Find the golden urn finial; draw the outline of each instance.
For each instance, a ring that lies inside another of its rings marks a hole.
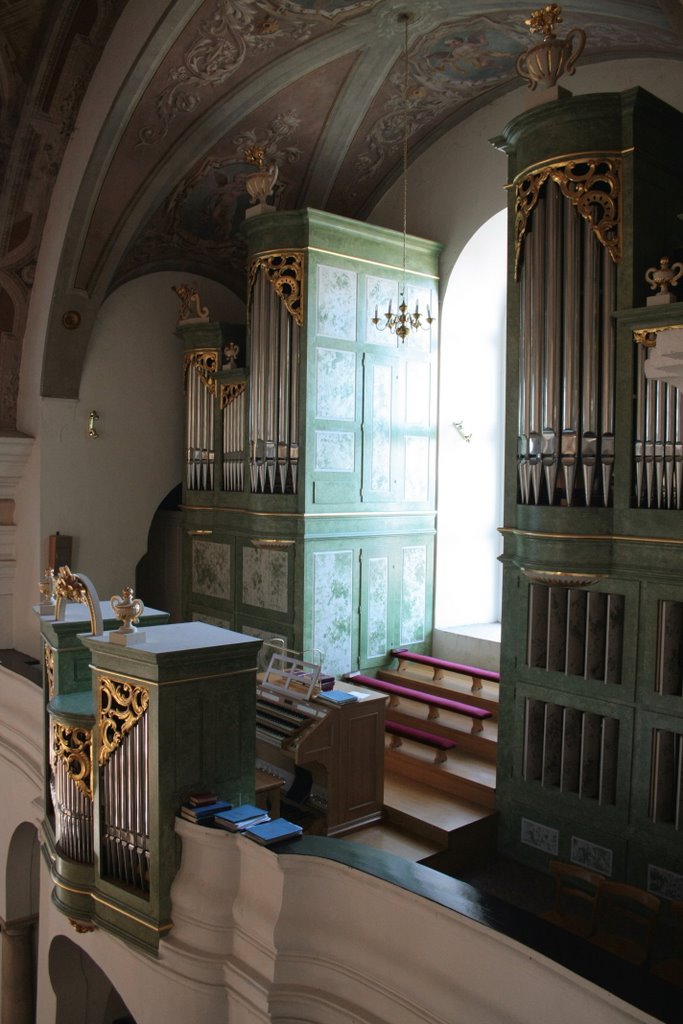
[[[574,74],[575,64],[584,49],[586,39],[585,32],[579,28],[572,29],[564,39],[557,38],[555,34],[556,26],[562,21],[561,8],[558,4],[549,4],[532,12],[530,17],[524,21],[532,35],[539,33],[544,40],[518,56],[516,68],[519,75],[528,81],[530,90],[534,90],[539,85],[546,89],[553,88],[561,76]]]

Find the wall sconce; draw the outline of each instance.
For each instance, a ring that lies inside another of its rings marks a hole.
[[[99,416],[96,410],[91,410],[89,414],[88,423],[88,436],[91,438],[97,438],[100,436],[98,432],[95,427],[95,422],[99,420]]]

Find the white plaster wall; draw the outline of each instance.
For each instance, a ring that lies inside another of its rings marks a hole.
[[[87,573],[104,601],[135,580],[135,565],[145,552],[149,527],[157,506],[181,480],[183,468],[183,402],[182,343],[174,334],[179,303],[170,286],[182,282],[181,274],[159,273],[134,280],[118,289],[103,304],[92,334],[78,400],[48,399],[42,400],[41,443],[42,463],[41,544],[45,552],[49,535],[57,531],[74,537],[72,569]],[[213,319],[244,322],[244,306],[231,292],[214,282],[197,278],[200,294]],[[89,411],[97,410],[97,439],[88,437]]]

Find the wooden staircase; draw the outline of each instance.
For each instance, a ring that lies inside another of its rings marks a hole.
[[[434,763],[433,751],[423,743],[404,738],[399,749],[390,749],[391,736],[387,735],[385,749],[384,814],[382,823],[350,834],[348,840],[392,852],[450,874],[466,868],[493,853],[495,848],[495,809],[498,684],[492,681],[482,681],[481,689],[473,691],[471,677],[442,669],[437,674],[427,666],[403,663],[401,669],[381,669],[376,674],[378,679],[399,684],[412,690],[489,710],[493,716],[484,722],[482,732],[471,732],[471,719],[447,710],[439,710],[435,719],[435,709],[420,701],[401,697],[398,703],[388,697],[387,718],[394,722],[452,740],[457,744],[442,763]]]

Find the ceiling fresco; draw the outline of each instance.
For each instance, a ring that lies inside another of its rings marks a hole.
[[[182,148],[189,132],[192,139],[193,167],[181,170],[139,225],[116,267],[110,267],[110,287],[151,268],[176,267],[189,258],[196,270],[224,279],[243,274],[243,253],[237,229],[248,201],[242,184],[249,169],[240,158],[241,142],[260,144],[281,169],[275,204],[284,210],[312,204],[349,217],[364,217],[400,172],[406,118],[412,157],[483,103],[519,83],[514,63],[530,43],[527,6],[433,0],[429,5],[380,0],[363,3],[279,3],[274,0],[207,0],[162,62],[135,112],[112,166],[111,194],[105,183],[94,219],[93,245],[85,248],[77,279],[79,286],[89,290],[100,267],[94,241],[115,229],[122,182],[129,180],[132,195],[143,171],[151,174],[172,146]],[[565,5],[564,30],[579,25],[588,33],[584,62],[645,54],[683,58],[683,45],[658,2]],[[403,29],[397,15],[410,10],[407,92],[404,97]],[[201,160],[195,162],[196,146],[205,146]],[[286,135],[289,142],[281,153],[277,148]]]
[[[308,205],[363,219],[401,172],[403,132],[407,121],[411,159],[461,120],[519,83],[514,62],[532,41],[524,24],[534,5],[493,0],[58,0],[0,0],[0,431],[15,420],[21,342],[38,250],[54,184],[94,70],[118,26],[138,47],[109,114],[105,117],[76,198],[56,280],[43,381],[43,394],[76,395],[90,327],[105,296],[126,279],[160,269],[181,269],[214,277],[242,293],[244,265],[240,228],[248,202],[243,182],[252,169],[244,151],[257,144],[280,170],[274,200],[281,210]],[[576,0],[564,5],[560,36],[579,26],[588,34],[582,64],[632,56],[683,59],[683,5],[677,0]],[[77,308],[83,327],[78,337],[63,330],[63,313]],[[404,87],[404,27],[398,15],[410,13],[407,91]],[[152,4],[155,20],[144,34],[139,27]],[[69,351],[71,381],[65,385],[64,352]]]

